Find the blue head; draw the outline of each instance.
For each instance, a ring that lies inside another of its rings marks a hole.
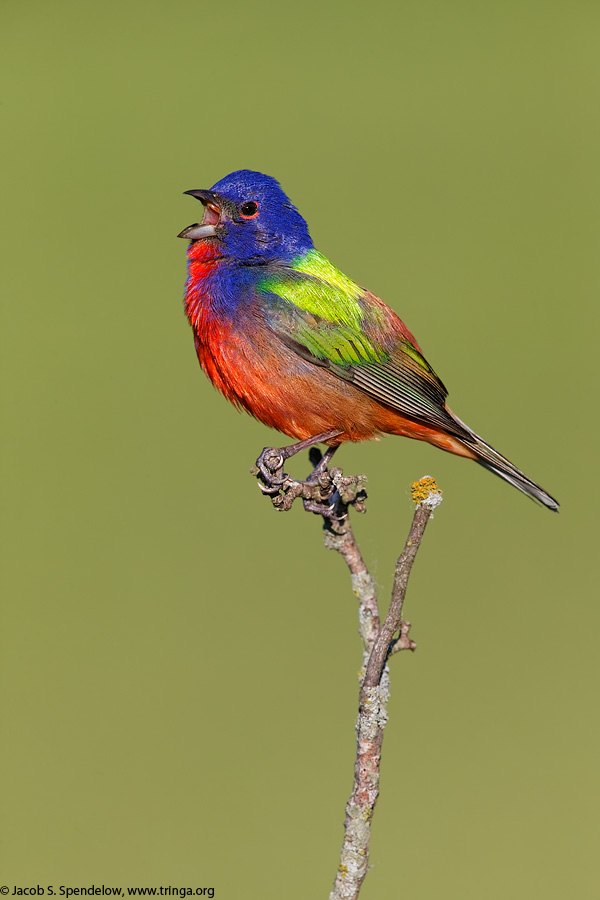
[[[204,206],[204,217],[201,223],[187,227],[179,236],[194,241],[218,242],[219,255],[232,258],[244,263],[261,263],[276,259],[290,259],[304,253],[313,247],[306,222],[273,177],[249,170],[239,170],[228,175],[219,181],[209,190],[193,190],[185,192],[201,200]]]

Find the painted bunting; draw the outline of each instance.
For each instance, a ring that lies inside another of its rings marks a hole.
[[[446,405],[447,389],[422,354],[419,344],[404,323],[381,299],[353,282],[314,247],[306,222],[273,177],[242,169],[218,181],[210,190],[192,190],[184,192],[200,200],[204,208],[202,222],[185,228],[178,237],[189,239],[185,310],[193,330],[198,360],[211,381],[231,402],[282,433],[308,443],[317,438],[333,448],[346,441],[362,441],[386,433],[424,440],[442,449],[473,460],[553,510],[559,509],[555,500],[457,418]]]

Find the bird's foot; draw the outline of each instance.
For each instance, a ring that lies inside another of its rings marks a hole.
[[[264,494],[275,495],[279,493],[282,488],[285,481],[288,477],[283,471],[283,466],[285,461],[284,448],[264,448],[251,472],[257,477],[259,487]]]
[[[358,512],[364,512],[367,495],[364,486],[367,479],[364,475],[345,477],[340,468],[328,466],[336,448],[331,446],[323,455],[317,448],[313,447],[309,455],[313,468],[306,480],[296,480],[283,471],[285,460],[292,454],[286,454],[286,448],[265,448],[257,460],[256,465],[251,471],[257,477],[260,490],[269,496],[274,507],[281,511],[288,511],[296,499],[301,498],[306,510],[322,516],[325,521],[325,527],[338,533],[344,530],[344,524],[347,519],[349,506],[353,506]],[[297,445],[292,445],[295,453]]]
[[[315,459],[313,471],[309,477],[318,478],[319,474],[326,469],[329,462],[338,446],[329,447],[324,455],[313,445],[329,440],[338,436],[340,432],[336,430],[332,431],[318,434],[310,438],[282,448],[264,448],[251,472],[258,477],[260,489],[266,494],[275,495],[281,490],[285,480],[290,478],[282,471],[285,461],[306,448],[311,448],[309,455],[311,462]]]

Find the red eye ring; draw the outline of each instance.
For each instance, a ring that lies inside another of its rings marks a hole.
[[[254,218],[258,215],[259,209],[259,205],[254,201],[246,201],[241,205],[240,210],[240,214],[243,219],[250,219]]]

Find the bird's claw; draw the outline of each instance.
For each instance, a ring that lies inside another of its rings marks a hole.
[[[287,458],[292,454],[286,452],[286,448],[264,448],[251,472],[257,477],[258,485],[262,493],[269,496],[274,507],[280,511],[288,511],[296,499],[301,498],[306,511],[322,516],[328,529],[342,534],[348,519],[348,507],[353,506],[358,512],[363,512],[366,495],[364,488],[365,477],[361,475],[348,477],[344,477],[341,469],[328,466],[334,451],[330,448],[323,456],[317,448],[311,448],[309,457],[314,469],[304,481],[292,478],[282,470]]]
[[[280,493],[281,487],[279,486],[270,486],[262,483],[258,479],[257,484],[259,488],[263,494],[272,496]]]
[[[285,459],[284,453],[281,449],[275,448],[264,448],[262,452],[256,461],[256,473],[259,480],[259,486],[263,492],[268,494],[277,493],[281,490],[287,477],[288,477],[283,471],[283,467]]]
[[[336,513],[336,503],[328,504],[306,499],[302,501],[305,510],[320,515],[326,519],[339,518],[339,517]]]

